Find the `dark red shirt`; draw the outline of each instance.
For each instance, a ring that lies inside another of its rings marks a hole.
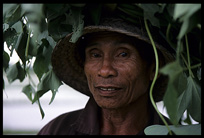
[[[90,98],[84,109],[79,110],[71,112],[66,113],[61,115],[57,117],[51,121],[46,125],[39,131],[38,135],[99,135],[100,133],[100,119],[99,121],[100,115],[100,107],[98,106],[93,98]],[[157,124],[163,125],[163,123],[160,119],[156,112],[154,111],[152,107],[150,108],[151,116],[149,121],[148,126],[152,125]],[[141,131],[141,132],[136,135],[144,135],[144,130]]]

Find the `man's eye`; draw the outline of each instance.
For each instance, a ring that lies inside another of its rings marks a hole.
[[[127,57],[129,55],[125,52],[123,52],[119,54],[119,57]]]
[[[92,52],[91,57],[96,58],[102,57],[101,56],[101,55],[97,53],[93,53]]]

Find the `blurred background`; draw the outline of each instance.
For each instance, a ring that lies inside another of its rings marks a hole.
[[[67,112],[79,109],[84,108],[85,105],[88,99],[88,97],[74,90],[68,86],[64,85],[63,85],[59,88],[54,101],[49,105],[50,100],[52,95],[51,92],[46,93],[41,99],[41,105],[45,113],[45,115],[44,119],[42,119],[39,108],[37,104],[31,104],[31,103],[28,99],[25,94],[21,92],[21,91],[23,87],[26,82],[26,80],[24,80],[25,83],[21,83],[17,80],[11,84],[8,84],[8,83],[5,78],[5,89],[3,92],[3,135],[12,134],[16,135],[21,134],[37,134],[38,131],[46,124],[51,120],[61,114]]]
[[[37,104],[31,104],[31,103],[27,98],[21,91],[23,86],[23,84],[18,82],[19,81],[15,81],[14,83],[10,85],[6,82],[5,86],[6,88],[3,93],[3,134],[37,134],[38,131],[47,123],[52,119],[63,113],[79,109],[84,108],[85,105],[88,99],[88,97],[77,92],[71,88],[67,86],[64,85],[60,87],[55,99],[52,104],[49,105],[49,104],[51,97],[51,92],[44,95],[41,99],[41,105],[45,113],[45,117],[42,120],[39,108]]]

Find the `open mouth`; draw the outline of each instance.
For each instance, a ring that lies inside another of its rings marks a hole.
[[[97,88],[103,91],[114,91],[122,89],[120,88],[108,87],[99,87]]]
[[[121,89],[122,91],[122,88],[110,86],[104,86],[106,87],[103,86],[100,86],[96,87],[96,88],[101,96],[109,97],[112,96],[116,95]]]

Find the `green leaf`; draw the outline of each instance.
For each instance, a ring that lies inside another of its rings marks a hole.
[[[117,8],[128,16],[134,17],[135,18],[142,17],[143,19],[143,10],[142,9],[137,6],[139,5],[125,4],[118,4]]]
[[[3,15],[4,17],[7,13],[8,15],[8,12],[12,11],[11,10],[16,8],[17,4],[3,4]]]
[[[44,4],[45,10],[46,13],[45,13],[47,17],[48,22],[51,22],[49,21],[54,20],[58,17],[62,15],[67,11],[68,11],[68,10],[70,7],[70,5],[66,4]]]
[[[71,8],[70,11],[71,12],[67,15],[66,13],[66,23],[70,24],[71,26],[72,24],[72,28],[73,32],[72,37],[71,36],[70,42],[75,43],[81,35],[83,30],[84,25],[84,21],[83,20],[84,16],[81,14],[82,8]]]
[[[189,93],[189,95],[188,95],[191,99],[189,105],[188,110],[191,116],[195,121],[200,122],[201,122],[201,87],[199,83],[198,85],[198,82],[194,80],[190,75],[187,80],[188,80],[187,90],[186,88],[187,93]]]
[[[14,47],[16,51],[22,62],[25,68],[26,63],[25,52],[27,40],[28,35],[27,32],[26,27],[23,28],[22,22],[20,21],[16,23],[11,27],[14,28],[17,33],[13,35],[15,35],[15,37],[14,42],[12,46],[13,49]]]
[[[38,97],[40,98],[42,96],[48,91],[51,90],[52,92],[52,97],[50,103],[51,104],[59,87],[61,84],[62,86],[62,83],[57,77],[53,71],[54,70],[51,70],[49,71],[45,74],[40,82],[37,87],[37,94],[36,92],[35,96],[33,100],[33,104],[37,99],[38,101]]]
[[[176,111],[177,115],[177,120],[179,120],[182,116],[184,112],[187,108],[189,105],[191,98],[192,95],[189,95],[185,90],[178,98],[177,113]]]
[[[24,86],[22,90],[23,93],[27,96],[30,101],[32,101],[32,94],[35,93],[35,89],[29,84],[25,86]]]
[[[144,11],[144,19],[148,19],[151,23],[153,26],[161,27],[160,26],[159,20],[155,17],[155,13],[159,12],[160,11],[160,7],[156,4],[141,4],[141,7]]]
[[[45,38],[44,38],[40,41],[43,43],[39,46],[36,59],[33,66],[34,71],[38,78],[40,80],[43,74],[47,72],[49,70],[49,66],[51,66],[51,56],[53,48],[52,47],[49,43],[47,39]],[[52,41],[51,42],[52,44]]]
[[[57,44],[52,37],[48,36],[46,38],[53,50],[56,45]]]
[[[7,52],[3,51],[3,67],[5,71],[6,71],[6,70],[9,66],[10,57],[9,56]]]
[[[51,36],[56,42],[63,38],[64,37],[68,34],[72,32],[72,26],[68,24],[64,24],[63,21],[64,23],[66,19],[65,16],[62,16],[58,17],[55,19],[48,22],[48,31]]]
[[[2,87],[3,85],[3,90],[5,90],[5,86],[4,77],[2,78],[3,80],[3,84]]]
[[[10,55],[11,57],[14,49],[15,49],[15,45],[16,45],[18,39],[18,35],[16,33],[15,29],[11,28],[7,29],[3,34],[3,38],[4,40],[2,41],[5,41],[9,50],[11,51]]]
[[[200,14],[196,14],[196,15],[190,17],[183,21],[180,31],[178,37],[178,39],[180,39],[186,34],[190,32],[193,28],[197,26],[198,23],[200,23],[201,18]]]
[[[178,20],[183,21],[187,19],[191,16],[197,11],[200,9],[201,9],[201,4],[176,4],[175,7],[174,13],[173,17],[175,21],[176,19],[181,18]]]
[[[30,23],[33,22],[38,22],[43,16],[44,18],[43,9],[43,4],[21,4],[21,7],[22,13],[25,13],[27,18]]]
[[[12,5],[8,4],[4,4],[3,7],[4,16],[3,20],[4,18],[4,23],[10,24],[8,25],[11,26],[17,22],[19,20],[20,20],[23,14],[21,11],[21,6],[18,4],[10,4]]]
[[[185,88],[187,89],[179,96],[178,101],[177,116],[179,120],[183,114],[185,110],[189,109],[192,110],[191,112],[198,122],[200,122],[201,118],[201,95],[200,93],[201,89],[199,84],[196,83],[194,79],[190,76],[187,78],[187,84]],[[191,107],[192,101],[193,103],[193,107]],[[181,86],[180,84],[179,86]]]
[[[22,37],[23,30],[22,29],[22,25],[21,21],[18,21],[18,22],[14,24],[11,28],[9,28],[5,31],[3,35],[4,41],[6,41],[6,43],[11,52],[10,56],[12,56],[13,50],[17,47],[18,47],[19,44]]]
[[[20,58],[25,67],[26,63],[26,61],[25,52],[27,40],[28,34],[24,32],[22,33],[18,36],[17,44],[16,42],[15,48],[16,52]]]
[[[17,79],[21,80],[19,81],[22,82],[24,80],[26,73],[25,71],[20,64],[20,62],[18,62],[17,65],[18,72],[17,77]]]
[[[201,135],[201,124],[197,124],[193,125],[187,125],[171,126],[173,125],[169,126],[172,131],[177,135]],[[146,128],[145,129],[144,131],[146,135],[167,135],[168,133],[168,128],[167,130],[166,126],[158,125],[154,125],[150,126]]]
[[[178,105],[177,107],[178,101],[177,99],[180,94],[182,94],[186,87],[186,83],[187,83],[186,79],[183,74],[183,69],[180,65],[178,61],[174,61],[174,62],[168,64],[160,70],[161,73],[169,76],[169,80],[166,92],[165,93],[163,100],[164,102],[165,107],[166,105],[168,115],[169,115],[171,122],[176,125],[178,122],[179,121],[177,113]]]
[[[42,45],[47,45],[45,46],[49,47],[49,44],[52,48],[53,49],[56,45],[58,43],[55,42],[53,38],[49,36],[48,31],[49,30],[44,30],[46,31],[41,32],[38,37],[38,40],[36,40],[40,43],[39,44],[45,43]],[[45,44],[46,43],[48,44]]]
[[[200,23],[201,15],[199,14],[196,14],[196,12],[199,13],[198,12],[201,8],[201,4],[176,4],[175,7],[173,19],[174,17],[174,20],[179,19],[180,22],[182,22],[182,26],[179,33],[178,38],[179,39],[180,39],[194,27],[197,26],[198,23]]]
[[[170,126],[170,129],[177,135],[201,135],[201,124],[196,124],[192,125],[184,125],[174,126]]]
[[[11,28],[15,29],[17,34],[19,35],[20,34],[23,32],[23,25],[21,21],[19,21],[15,23]]]
[[[52,45],[51,47],[48,41],[49,40],[44,39],[42,40],[43,42],[44,47],[42,53],[42,54],[45,58],[45,61],[47,65],[51,63],[51,55],[53,50]]]
[[[51,37],[57,42],[58,41],[64,37],[68,34],[72,32],[72,26],[66,23],[66,15],[65,15],[70,8],[70,5],[66,4],[45,4],[45,14],[47,18],[48,24],[48,32]]]
[[[45,65],[46,61],[45,63],[45,57],[42,55],[38,55],[40,56],[37,56],[33,66],[33,69],[39,80],[41,79],[42,75],[48,71],[48,67],[46,63]]]
[[[17,79],[18,71],[18,69],[16,65],[17,63],[8,68],[7,72],[6,70],[7,78],[9,82],[10,83]]]
[[[102,4],[92,4],[87,6],[90,6],[87,8],[90,14],[92,20],[95,25],[98,25],[100,20],[101,14]]]
[[[149,126],[145,128],[144,133],[147,135],[167,135],[168,133],[168,128],[167,130],[166,126],[156,125],[151,125],[153,126]]]
[[[179,120],[177,120],[177,111],[176,113],[177,109],[177,91],[173,85],[172,84],[168,84],[168,86],[163,99],[164,103],[165,108],[166,106],[167,112],[172,123],[175,125],[177,124]]]
[[[17,79],[19,79],[21,83],[24,79],[25,77],[25,72],[23,68],[21,67],[20,62],[17,62],[17,63],[13,65],[10,67],[9,68],[6,72],[7,74],[7,78],[9,82],[10,83],[16,80]]]
[[[31,37],[29,42],[28,55],[28,56],[35,57],[37,56],[37,54],[39,46],[37,43],[33,44],[34,40],[33,37]]]
[[[173,17],[174,14],[175,4],[167,4],[167,10],[170,16]]]
[[[9,29],[9,25],[6,23],[4,23],[3,26],[3,33],[8,30],[6,29]]]
[[[117,4],[116,11],[117,11],[117,15],[121,18],[129,22],[131,22],[135,24],[135,25],[139,25],[140,26],[142,21],[144,18],[144,14],[143,10],[139,5],[141,4]]]
[[[35,23],[29,23],[29,27],[27,26],[28,29],[31,33],[32,31],[32,37],[30,37],[30,41],[31,43],[34,47],[32,48],[37,47],[38,42],[37,44],[38,37],[40,33],[40,25]]]

